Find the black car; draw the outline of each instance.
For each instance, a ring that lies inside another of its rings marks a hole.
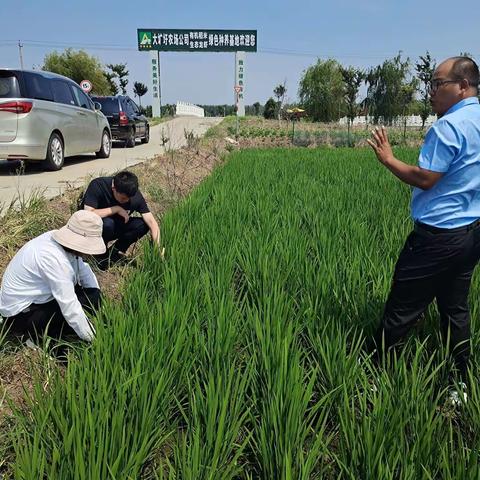
[[[141,140],[141,143],[149,143],[150,127],[147,118],[141,113],[139,108],[136,104],[130,97],[122,95],[115,96],[92,96],[92,101],[100,103],[102,113],[105,115],[109,122],[113,141],[124,141],[126,147],[134,147],[136,139]]]

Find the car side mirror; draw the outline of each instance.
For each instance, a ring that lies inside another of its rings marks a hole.
[[[95,110],[100,111],[101,111],[102,107],[100,103],[98,102],[94,102],[94,104]]]

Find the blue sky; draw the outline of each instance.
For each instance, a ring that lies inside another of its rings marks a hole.
[[[256,101],[264,103],[276,85],[286,80],[287,95],[292,102],[297,98],[299,80],[304,69],[313,64],[317,58],[335,58],[344,64],[362,67],[374,66],[401,51],[414,60],[428,49],[438,61],[465,50],[480,58],[480,49],[477,45],[479,3],[472,0],[457,3],[452,1],[374,0],[295,1],[271,0],[220,1],[216,0],[139,1],[43,0],[1,0],[0,5],[0,66],[19,67],[18,47],[12,42],[22,40],[25,67],[40,66],[46,53],[68,47],[83,48],[105,63],[127,62],[130,73],[130,88],[135,80],[148,83],[148,54],[136,51],[136,28],[173,28],[258,29],[258,53],[247,54],[245,100],[248,105]],[[234,53],[161,53],[163,104],[181,100],[204,104],[233,103]],[[151,100],[147,93],[145,104]]]

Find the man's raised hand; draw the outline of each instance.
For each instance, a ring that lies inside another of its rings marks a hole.
[[[367,143],[371,146],[375,153],[379,161],[383,164],[387,164],[390,160],[394,158],[391,146],[389,142],[387,132],[384,126],[380,127],[382,128],[377,127],[372,131],[372,135],[373,141],[367,138]]]

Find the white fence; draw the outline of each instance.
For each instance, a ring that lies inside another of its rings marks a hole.
[[[406,125],[410,127],[422,127],[422,122],[420,115],[411,115],[406,117]],[[355,126],[366,125],[366,120],[365,116],[359,116],[354,119],[353,124]],[[436,115],[431,115],[426,119],[425,126],[429,126],[434,123],[437,119]],[[393,123],[394,126],[399,126],[399,127],[404,125],[404,117],[398,117]],[[347,117],[344,117],[339,120],[339,123],[343,125],[347,125]],[[373,124],[373,117],[367,117],[368,124]]]
[[[180,101],[176,103],[176,116],[189,116],[204,117],[204,109],[193,104],[185,102],[180,102]]]

